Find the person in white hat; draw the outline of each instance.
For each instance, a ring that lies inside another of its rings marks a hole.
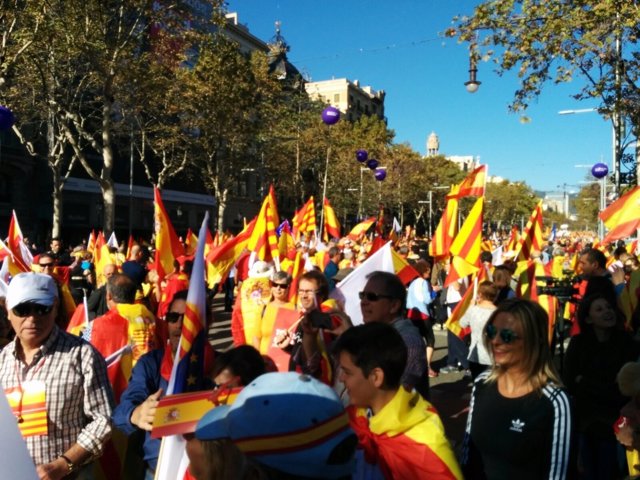
[[[48,275],[37,273],[20,273],[13,278],[7,289],[6,306],[10,322],[17,336],[0,353],[0,385],[6,394],[40,478],[62,478],[72,474],[76,475],[89,463],[100,455],[111,434],[110,416],[113,406],[113,395],[107,378],[105,361],[95,349],[85,341],[59,329],[55,322],[58,306],[58,291],[54,280]]]

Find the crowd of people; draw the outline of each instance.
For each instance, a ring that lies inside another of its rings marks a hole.
[[[302,239],[295,250],[305,258],[301,271],[283,261],[279,266],[243,253],[231,272],[207,293],[206,323],[214,324],[213,299],[218,292],[231,316],[232,349],[217,352],[207,341],[197,388],[212,392],[212,408],[184,433],[189,466],[185,479],[241,479],[352,478],[363,479],[554,478],[615,479],[640,475],[640,340],[640,272],[637,251],[632,245],[598,246],[581,237],[552,241],[523,261],[514,257],[506,238],[484,239],[481,271],[473,277],[452,278],[450,258],[429,258],[427,244],[408,230],[393,245],[405,272],[368,269],[357,289],[361,316],[352,318],[346,313],[341,287],[360,273],[377,247],[369,238],[337,238],[325,244]],[[57,238],[46,252],[34,252],[32,271],[13,275],[3,292],[4,302],[0,381],[40,478],[155,478],[162,442],[153,434],[158,412],[166,394],[186,321],[193,255],[175,259],[175,270],[160,279],[147,246],[140,244],[114,251],[98,273],[88,244],[67,250]],[[466,431],[460,446],[450,441],[430,394],[429,379],[461,370],[471,385]],[[447,327],[447,364],[438,370],[434,365],[435,328]],[[127,354],[128,362],[112,365]]]

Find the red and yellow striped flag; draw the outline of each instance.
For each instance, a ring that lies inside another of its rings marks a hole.
[[[602,241],[603,245],[619,239],[624,239],[630,237],[640,226],[640,185],[626,193],[599,214],[599,218],[602,219],[609,231]]]
[[[271,203],[275,201],[273,197],[269,193],[264,200],[260,212],[256,218],[256,222],[251,235],[247,244],[247,249],[256,253],[256,257],[261,260],[268,261],[273,260],[276,265],[279,263],[280,256],[278,248],[278,241],[276,233],[276,226],[274,214],[277,215],[277,207]]]
[[[516,252],[516,261],[524,261],[530,259],[532,251],[541,251],[543,243],[542,233],[543,229],[542,224],[542,201],[540,201],[534,209],[528,221],[523,234],[520,239]]]
[[[365,234],[377,220],[377,217],[374,216],[367,219],[354,226],[350,232],[347,237],[353,241],[357,241],[361,235]]]
[[[453,258],[450,271],[445,282],[445,287],[458,279],[477,272],[480,266],[480,258],[482,239],[483,211],[484,197],[480,197],[475,203],[451,246],[450,251]]]
[[[454,238],[456,236],[458,225],[458,200],[454,198],[446,201],[445,209],[429,245],[429,255],[437,259],[450,256],[449,251]]]
[[[324,214],[324,240],[327,241],[331,238],[340,238],[340,224],[333,208],[330,204],[328,199],[326,197],[323,202]]]
[[[161,279],[174,270],[174,260],[184,254],[184,248],[179,239],[175,231],[163,204],[159,188],[154,187],[154,207],[155,229],[155,245],[156,249],[155,258],[155,264],[158,275]]]
[[[518,226],[514,225],[511,230],[510,236],[507,243],[505,250],[506,251],[513,251],[515,252],[518,246],[520,240],[520,236]]]
[[[19,271],[23,272],[27,272],[31,271],[31,266],[33,262],[33,258],[30,252],[24,243],[24,238],[17,219],[17,216],[14,209],[10,222],[7,241],[9,247],[13,254],[12,260]]]
[[[306,235],[310,232],[315,232],[316,227],[315,210],[313,195],[308,200],[294,216],[292,221],[293,233],[293,237],[297,242],[300,238],[302,234]]]
[[[484,196],[487,170],[487,165],[481,165],[475,169],[459,184],[454,186],[449,194],[447,194],[447,199],[455,198],[458,199],[469,196]]]
[[[217,247],[212,247],[207,255],[206,260],[213,267],[207,270],[208,277],[207,282],[210,287],[215,284],[220,282],[222,278],[226,276],[242,253],[246,248],[256,222],[256,218],[254,218],[243,231],[236,236],[229,239]]]

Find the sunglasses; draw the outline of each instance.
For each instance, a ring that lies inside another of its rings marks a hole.
[[[485,329],[485,333],[488,338],[492,340],[499,334],[501,339],[503,343],[508,344],[513,342],[521,337],[512,330],[510,329],[502,329],[498,330],[493,324],[488,324]]]
[[[53,305],[48,306],[42,305],[35,303],[22,303],[12,308],[13,314],[19,317],[36,316],[41,316],[49,314],[53,309]]]
[[[175,312],[167,312],[165,316],[165,321],[172,324],[177,322],[183,319],[184,315],[184,314],[179,313]]]
[[[380,294],[373,293],[373,292],[362,291],[358,293],[360,300],[364,300],[366,299],[367,301],[376,302],[384,298],[389,299],[393,299],[393,297],[388,295]]]
[[[314,295],[318,294],[320,290],[300,290],[299,288],[298,293],[300,295],[304,295],[302,296],[310,295]]]
[[[53,263],[48,263],[44,264],[39,264],[40,267],[44,269],[45,268],[52,268],[56,265]]]
[[[290,284],[289,283],[285,283],[281,284],[282,283],[271,282],[271,287],[274,288],[279,288],[284,289],[288,288]]]

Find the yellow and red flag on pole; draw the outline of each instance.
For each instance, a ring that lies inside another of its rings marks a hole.
[[[266,261],[273,261],[278,267],[280,256],[278,248],[278,243],[274,213],[277,215],[277,207],[271,203],[276,200],[270,194],[265,197],[260,211],[258,215],[246,248],[256,254],[256,258]]]
[[[458,279],[477,272],[480,267],[480,258],[482,239],[483,211],[484,197],[480,197],[475,203],[452,244],[450,250],[450,252],[453,257],[450,271],[445,282],[445,287]]]
[[[295,251],[295,243],[292,236],[288,221],[286,219],[279,227],[277,231],[279,231],[278,247],[280,255],[283,259],[288,257],[292,251]]]
[[[227,241],[216,247],[212,247],[209,252],[206,259],[213,267],[207,271],[209,276],[207,280],[210,287],[215,284],[220,282],[222,278],[226,276],[242,253],[246,248],[256,221],[255,217],[243,231],[236,236],[227,240]]]
[[[609,231],[601,242],[604,244],[610,243],[616,240],[630,237],[640,226],[640,185],[635,187],[626,193],[600,213],[599,217],[604,223]]]
[[[406,285],[416,278],[420,276],[419,272],[401,256],[397,251],[392,248],[391,253],[394,271],[397,276],[401,279],[402,283]]]
[[[328,199],[324,198],[323,206],[324,210],[324,240],[327,241],[331,238],[340,238],[340,224],[333,208],[330,204]]]
[[[450,256],[450,248],[458,229],[458,200],[454,198],[447,200],[446,205],[441,218],[429,245],[429,255],[437,259]]]
[[[184,248],[177,235],[164,206],[159,189],[154,186],[154,209],[155,231],[155,245],[156,249],[155,258],[155,264],[158,275],[161,279],[174,270],[174,260],[184,254]]]
[[[293,236],[296,241],[300,240],[301,235],[306,234],[309,232],[314,232],[316,228],[315,208],[313,196],[311,196],[295,215],[292,221],[293,232]]]
[[[514,225],[511,230],[510,236],[507,243],[505,250],[506,251],[511,251],[515,252],[518,246],[520,240],[520,236],[518,226]]]
[[[99,231],[95,244],[94,255],[94,262],[96,274],[96,282],[97,286],[101,286],[106,282],[103,271],[105,266],[111,264],[115,264],[111,256],[108,245],[102,231]]]
[[[484,196],[487,170],[487,165],[481,165],[472,171],[460,184],[453,186],[450,193],[445,197],[449,199],[453,198],[458,199],[470,196]]]
[[[189,227],[185,236],[184,245],[185,243],[185,255],[189,256],[194,254],[197,246],[198,238]]]
[[[346,236],[353,241],[357,241],[361,235],[365,234],[377,220],[377,217],[374,216],[366,219],[353,227],[349,234]]]
[[[543,231],[542,222],[542,201],[540,201],[534,209],[528,221],[523,234],[520,239],[516,252],[516,261],[524,261],[530,259],[532,251],[541,251],[543,244],[543,239],[542,235]]]
[[[15,265],[20,271],[27,272],[31,271],[31,266],[33,262],[33,257],[31,253],[24,243],[24,238],[18,222],[15,210],[13,210],[8,233],[8,246],[14,254],[12,259]]]

